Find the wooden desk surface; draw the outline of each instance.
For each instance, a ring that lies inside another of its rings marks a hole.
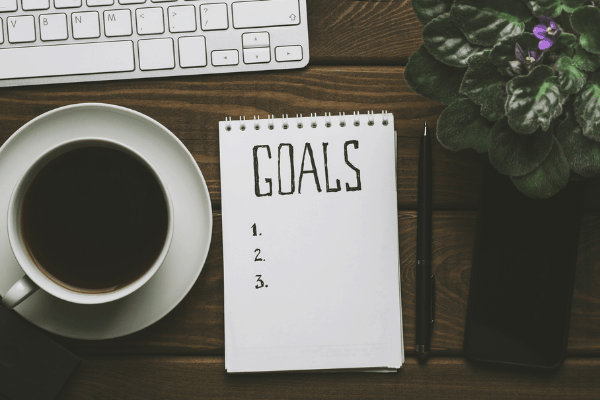
[[[384,1],[308,0],[311,56],[310,67],[294,71],[58,85],[0,89],[0,139],[2,143],[25,122],[56,107],[83,102],[103,102],[128,107],[151,116],[171,130],[190,150],[204,175],[210,191],[215,221],[210,254],[201,275],[188,296],[165,318],[140,332],[114,340],[87,342],[56,337],[58,341],[84,359],[80,367],[58,398],[63,399],[117,399],[300,398],[423,398],[525,398],[529,399],[600,398],[600,343],[600,213],[589,190],[582,227],[567,360],[557,373],[549,375],[489,370],[469,364],[463,357],[462,345],[482,164],[486,158],[473,152],[453,153],[434,143],[434,173],[433,268],[437,278],[437,317],[432,340],[432,357],[425,366],[416,361],[414,347],[416,215],[418,139],[425,119],[432,127],[445,106],[427,100],[410,91],[402,77],[409,56],[421,45],[421,27],[408,0]],[[218,121],[228,116],[247,116],[289,113],[375,111],[385,110],[394,113],[398,135],[398,188],[403,314],[407,361],[400,372],[391,374],[329,373],[226,375],[224,368],[223,287],[219,165]]]

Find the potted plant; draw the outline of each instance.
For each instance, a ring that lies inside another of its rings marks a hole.
[[[501,173],[507,175],[521,192],[532,198],[547,198],[566,186],[569,178],[584,178],[600,175],[600,1],[581,0],[412,0],[413,7],[420,21],[424,24],[423,35],[424,44],[411,56],[405,70],[404,79],[413,90],[425,97],[448,105],[438,120],[437,137],[443,146],[454,151],[470,148],[488,153],[491,164]]]

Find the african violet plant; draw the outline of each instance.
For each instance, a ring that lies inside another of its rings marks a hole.
[[[489,153],[490,163],[502,173],[508,175],[521,192],[533,198],[547,198],[567,185],[569,178],[582,178],[600,175],[600,1],[572,0],[412,0],[413,9],[424,26],[423,33],[424,44],[411,56],[405,71],[405,80],[414,91],[428,98],[448,105],[438,121],[437,136],[442,145],[454,151],[470,148]]]

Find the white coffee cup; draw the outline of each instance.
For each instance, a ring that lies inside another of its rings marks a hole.
[[[19,179],[13,190],[8,207],[8,236],[12,250],[25,275],[12,286],[1,300],[1,304],[11,310],[40,288],[52,295],[66,301],[82,304],[99,304],[117,300],[131,294],[148,282],[157,271],[163,262],[168,252],[173,235],[174,213],[171,199],[166,184],[157,171],[148,160],[127,145],[115,141],[102,138],[87,137],[64,142],[52,148],[41,155],[29,166]],[[131,156],[145,166],[157,181],[164,196],[167,210],[167,231],[161,251],[155,261],[142,276],[126,286],[118,288],[112,291],[100,292],[75,290],[59,283],[40,270],[28,252],[21,233],[21,207],[27,188],[35,176],[47,163],[66,152],[83,147],[106,147],[121,151]]]

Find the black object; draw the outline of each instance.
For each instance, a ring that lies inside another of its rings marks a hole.
[[[63,386],[80,362],[79,358],[43,334],[39,330],[10,311],[0,306],[0,399],[17,400],[48,400],[55,399]]]
[[[417,237],[416,294],[416,350],[419,357],[424,360],[429,353],[434,314],[434,298],[435,294],[434,285],[435,279],[431,272],[431,206],[432,196],[431,139],[425,122],[425,129],[420,142],[418,181]]]
[[[542,200],[530,199],[518,191],[507,176],[500,175],[495,169],[488,165],[484,174],[483,191],[479,209],[465,333],[465,354],[471,360],[549,370],[559,368],[565,358],[579,238],[583,192],[582,183],[570,182],[567,188],[550,198]]]

